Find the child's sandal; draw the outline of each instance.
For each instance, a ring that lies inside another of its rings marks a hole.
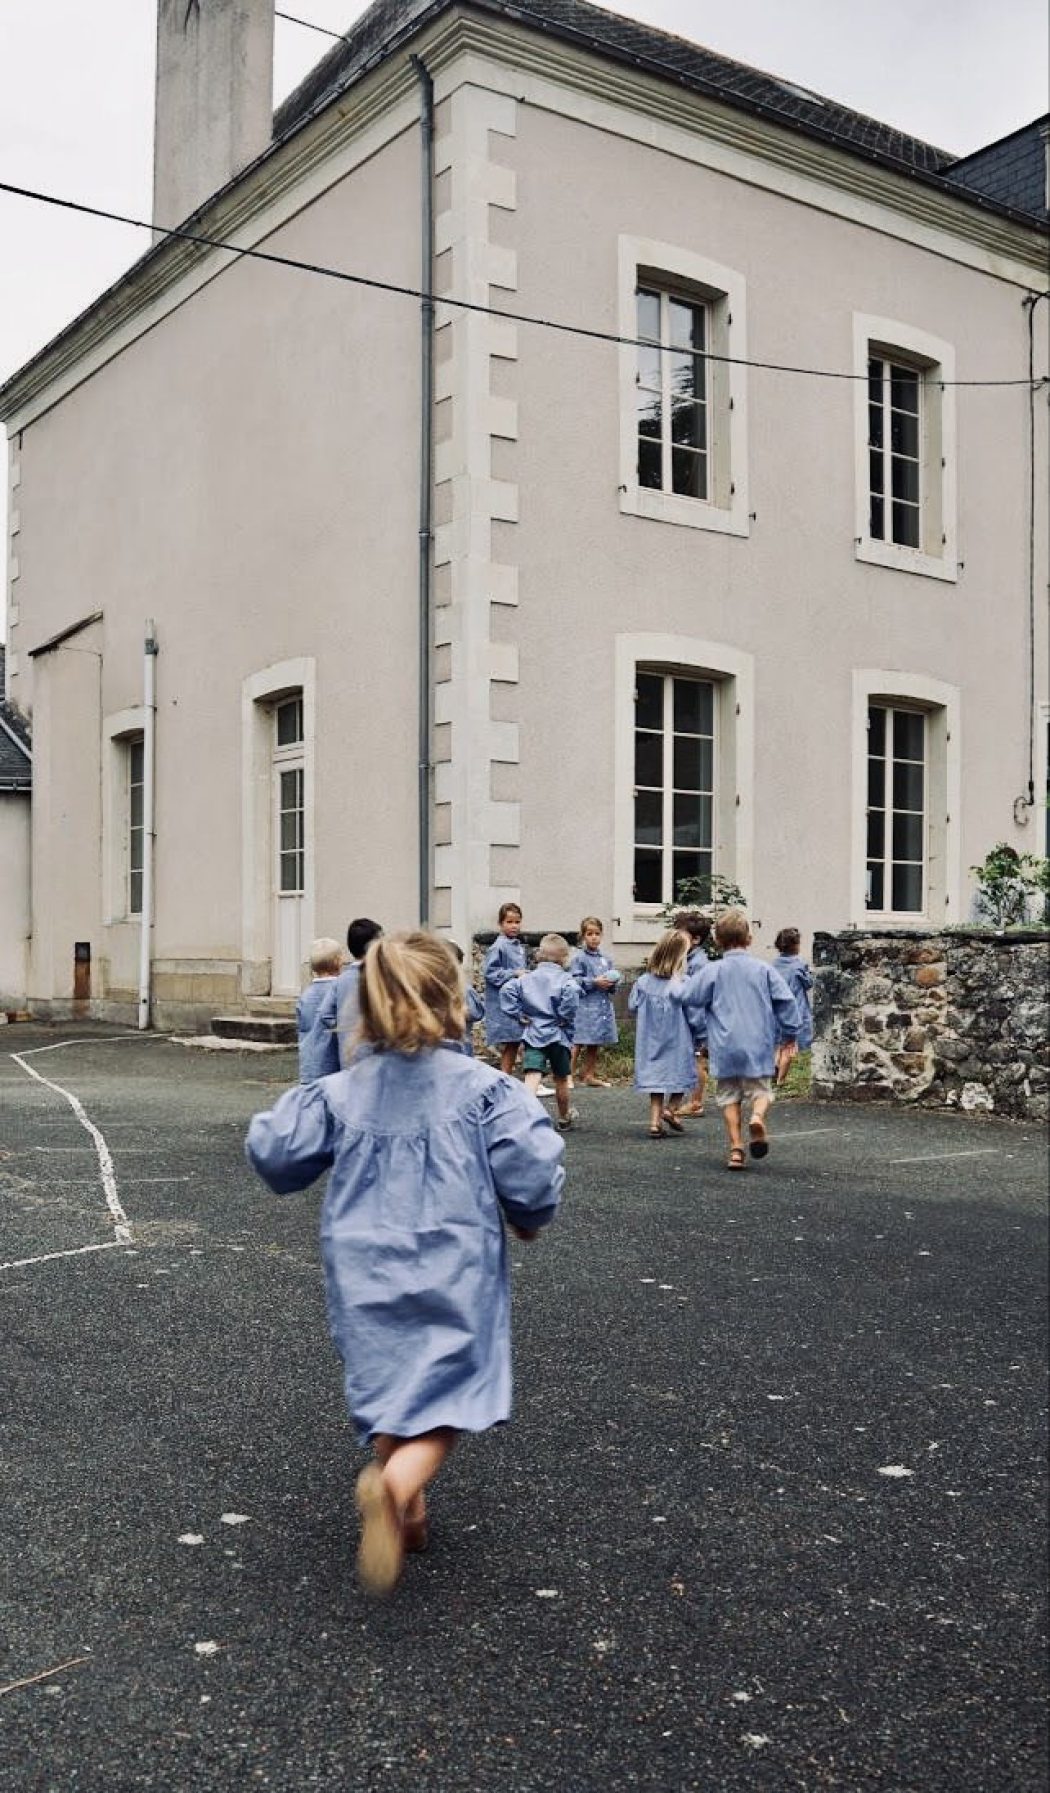
[[[664,1122],[674,1133],[683,1134],[685,1130],[682,1126],[677,1114],[671,1110],[664,1110],[662,1118]]]
[[[403,1527],[378,1465],[370,1464],[361,1471],[356,1484],[356,1503],[361,1521],[361,1533],[357,1559],[358,1578],[364,1591],[379,1598],[393,1591],[401,1575],[404,1548]]]
[[[667,1134],[662,1126],[660,1127],[650,1127],[648,1131],[648,1137],[653,1140],[666,1138]]]
[[[769,1154],[769,1142],[767,1132],[763,1121],[756,1119],[750,1122],[750,1150],[751,1156],[760,1160]]]
[[[727,1168],[732,1171],[744,1171],[747,1166],[747,1155],[745,1149],[741,1146],[734,1146],[730,1150],[727,1162]]]

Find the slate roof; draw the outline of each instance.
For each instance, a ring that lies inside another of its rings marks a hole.
[[[683,38],[627,18],[584,0],[457,0],[469,9],[588,47],[639,70],[677,82],[683,86],[908,175],[959,191],[949,172],[958,159],[955,155],[795,84],[712,52]],[[277,110],[274,123],[275,138],[285,137],[423,26],[443,14],[456,0],[377,0]],[[967,181],[966,196],[990,208],[1032,218],[997,192],[979,191]]]
[[[14,708],[4,700],[6,649],[0,644],[0,791],[30,790],[32,782],[29,730],[24,720]]]

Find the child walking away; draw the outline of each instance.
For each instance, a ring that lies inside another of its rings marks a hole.
[[[347,948],[352,961],[339,975],[336,997],[337,1005],[337,1030],[341,1065],[349,1064],[354,1049],[354,1040],[359,1020],[359,982],[363,960],[371,942],[383,933],[380,924],[368,918],[357,918],[349,924],[347,932]]]
[[[687,1011],[691,1017],[705,1014],[712,1075],[718,1080],[717,1103],[723,1114],[729,1145],[728,1165],[731,1170],[744,1170],[748,1159],[743,1140],[743,1104],[750,1103],[749,1145],[752,1158],[764,1158],[770,1150],[765,1118],[773,1098],[772,1081],[775,1070],[781,1074],[795,1053],[799,1021],[795,999],[778,971],[748,954],[752,936],[746,916],[738,909],[729,909],[715,922],[714,937],[724,956],[687,983]]]
[[[586,916],[580,924],[579,936],[581,944],[571,959],[570,973],[579,986],[581,994],[576,1016],[572,1050],[572,1074],[576,1072],[578,1056],[583,1052],[583,1072],[580,1080],[584,1086],[607,1088],[610,1084],[597,1076],[597,1059],[600,1046],[617,1044],[618,1034],[611,993],[621,981],[621,975],[612,962],[601,950],[603,924],[596,916]]]
[[[483,967],[485,987],[484,1013],[486,1041],[490,1048],[500,1048],[500,1069],[509,1075],[513,1070],[522,1036],[522,1028],[501,1005],[501,992],[510,981],[522,975],[526,969],[526,950],[518,938],[522,923],[522,911],[516,903],[508,902],[500,907],[498,918],[499,935],[486,954]]]
[[[340,1070],[337,1031],[337,980],[343,964],[343,952],[337,940],[322,938],[313,942],[310,954],[312,981],[298,998],[296,1009],[300,1082],[307,1083]]]
[[[666,1137],[665,1124],[675,1133],[684,1133],[678,1114],[684,1092],[694,1087],[696,1077],[693,1039],[682,1007],[687,987],[683,977],[689,946],[688,935],[671,929],[658,940],[649,958],[647,971],[633,984],[629,999],[629,1010],[637,1016],[635,1048],[635,1088],[650,1094],[649,1137],[655,1139]]]
[[[711,919],[698,910],[684,910],[675,915],[672,926],[688,935],[690,942],[686,971],[691,978],[705,968],[709,961],[707,945],[712,929]],[[696,1088],[689,1101],[679,1111],[682,1117],[698,1118],[703,1116],[706,1090],[708,1061],[705,1019],[695,1008],[692,1012],[692,1030],[695,1058]]]
[[[813,974],[807,961],[800,956],[800,934],[797,928],[784,928],[776,935],[775,944],[779,956],[773,962],[773,968],[781,975],[795,999],[800,1021],[797,1043],[799,1051],[807,1050],[812,1046],[813,1026],[810,992],[813,986]]]
[[[465,1024],[462,1040],[458,1042],[459,1048],[468,1057],[474,1057],[473,1027],[484,1018],[484,1003],[479,993],[469,981],[463,981],[463,995],[465,1014]],[[462,970],[464,962],[463,950],[454,941],[447,941],[449,946]]]
[[[538,1102],[518,1084],[448,1046],[462,1035],[464,1014],[459,966],[446,944],[422,932],[375,940],[366,958],[359,988],[363,1048],[350,1068],[320,1083],[296,1087],[251,1121],[246,1143],[248,1162],[277,1194],[303,1189],[330,1169],[320,1227],[330,1327],[344,1366],[347,1403],[361,1441],[372,1445],[374,1460],[357,1478],[356,1496],[361,1522],[357,1574],[369,1593],[388,1594],[400,1576],[404,1553],[427,1547],[425,1491],[462,1432],[479,1432],[509,1417],[511,1402],[509,1287],[503,1218],[517,1237],[530,1241],[555,1215],[564,1179],[563,1145]]]
[[[580,1002],[579,984],[566,971],[571,955],[567,941],[560,934],[548,933],[539,940],[536,969],[503,984],[500,1001],[507,1015],[523,1030],[525,1086],[534,1095],[539,1088],[545,1068],[549,1065],[553,1077],[559,1130],[571,1129],[578,1118],[578,1111],[570,1105],[571,1048],[575,1016]]]

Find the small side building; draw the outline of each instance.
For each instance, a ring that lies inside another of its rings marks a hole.
[[[31,924],[30,876],[30,810],[32,779],[32,763],[29,730],[19,712],[6,701],[6,653],[0,644],[0,1015],[26,1008],[28,953]]]

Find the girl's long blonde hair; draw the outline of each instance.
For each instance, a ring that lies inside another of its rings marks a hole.
[[[672,929],[664,933],[654,946],[648,960],[648,971],[657,978],[670,979],[681,971],[687,959],[691,944],[689,936],[683,932]]]
[[[461,1039],[466,1023],[461,969],[452,951],[444,941],[429,932],[415,931],[377,938],[370,946],[365,958],[360,983],[360,1038],[376,1046],[411,1054],[437,1045],[443,1038]]]

